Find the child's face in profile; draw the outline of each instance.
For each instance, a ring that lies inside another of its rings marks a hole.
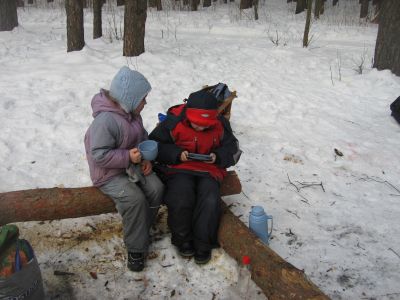
[[[190,122],[191,127],[196,131],[203,131],[209,127],[206,126],[200,126],[192,122]]]
[[[142,100],[135,110],[134,111],[133,113],[136,115],[139,115],[144,108],[144,107],[147,103],[146,99],[147,95],[142,99]]]

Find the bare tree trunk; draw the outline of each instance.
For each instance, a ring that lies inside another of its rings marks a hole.
[[[240,4],[239,8],[242,9],[247,9],[252,7],[253,1],[251,0],[240,0]]]
[[[190,3],[191,11],[197,11],[199,2],[199,0],[190,0]]]
[[[102,35],[102,0],[93,0],[93,39],[96,39],[101,37]]]
[[[83,14],[82,0],[65,0],[65,4],[67,17],[67,52],[74,51],[78,51],[82,49],[85,44],[84,37]]]
[[[389,69],[398,76],[400,76],[400,4],[400,0],[385,0],[382,4],[381,14],[376,44],[374,59],[374,65],[378,70]]]
[[[157,11],[161,11],[162,9],[162,4],[161,0],[156,0],[157,4],[156,2],[157,10]]]
[[[203,0],[203,7],[210,7],[211,5],[211,0]]]
[[[11,31],[13,28],[18,26],[18,23],[17,8],[15,0],[0,0],[0,31]]]
[[[156,1],[157,0],[149,0],[148,4],[150,8],[151,7],[152,8],[157,6]]]
[[[306,9],[306,0],[297,0],[296,9],[295,14],[298,14],[302,12]]]
[[[368,13],[369,5],[369,0],[363,0],[361,1],[360,14],[360,18],[364,18],[367,17]]]
[[[258,8],[259,0],[253,0],[254,12],[255,20],[258,20],[259,18],[258,12]]]
[[[124,26],[124,37],[123,56],[138,56],[145,52],[144,42],[145,36],[145,27],[147,15],[147,0],[126,0],[125,3]]]
[[[372,18],[371,22],[378,24],[379,22],[381,8],[382,0],[373,0],[372,4],[375,6],[374,15]]]
[[[312,0],[308,0],[307,7],[307,12],[305,28],[304,32],[303,41],[303,47],[308,47],[309,43],[309,33],[311,21],[311,17],[312,3],[313,2]]]
[[[317,19],[319,19],[320,14],[320,10],[321,6],[323,0],[315,0],[314,14],[314,18]]]

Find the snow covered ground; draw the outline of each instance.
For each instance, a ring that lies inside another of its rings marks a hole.
[[[260,6],[260,21],[252,21],[252,11],[239,12],[236,4],[217,4],[197,12],[149,10],[146,28],[145,53],[135,59],[122,57],[122,42],[110,34],[116,29],[119,36],[123,9],[106,6],[103,15],[104,38],[92,41],[92,13],[85,10],[85,49],[67,54],[65,14],[59,3],[27,7],[18,10],[20,26],[11,32],[0,32],[0,126],[0,192],[41,187],[78,187],[91,185],[83,145],[83,136],[91,120],[90,99],[101,88],[108,88],[113,75],[123,65],[140,70],[154,86],[143,114],[146,129],[151,130],[157,122],[157,115],[204,85],[224,82],[239,93],[232,110],[232,126],[244,152],[241,160],[235,168],[243,184],[243,194],[224,198],[245,223],[252,205],[261,204],[274,218],[274,229],[270,247],[297,268],[304,269],[309,278],[333,299],[399,299],[400,231],[398,224],[400,216],[400,169],[399,165],[400,127],[390,115],[389,106],[400,93],[400,78],[387,71],[379,71],[371,68],[378,25],[358,21],[358,0],[343,1],[334,9],[329,1],[324,15],[312,24],[313,39],[309,48],[301,48],[305,14],[294,15],[294,3],[288,4],[283,0],[269,0]],[[166,228],[155,234],[146,271],[138,275],[126,270],[119,215],[108,215],[50,222],[28,222],[18,224],[24,237],[31,241],[38,256],[48,297],[64,299],[121,299],[152,298],[213,299],[240,298],[234,288],[238,266],[223,250],[214,251],[212,262],[201,268],[191,260],[181,259],[170,244]],[[263,298],[259,290],[253,285],[249,291],[251,298]],[[55,270],[75,274],[55,276]],[[363,62],[361,75],[356,71]],[[333,149],[344,153],[339,157]]]

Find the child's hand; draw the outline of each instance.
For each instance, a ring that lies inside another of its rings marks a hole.
[[[152,166],[151,162],[147,160],[143,160],[141,163],[141,165],[142,171],[145,176],[148,176],[151,172],[152,170]]]
[[[210,153],[210,155],[212,158],[212,160],[210,161],[205,161],[205,163],[212,164],[214,164],[216,160],[216,154],[214,153]]]
[[[180,156],[180,160],[183,162],[185,162],[189,160],[188,158],[188,154],[189,152],[185,150],[185,151],[182,152]]]
[[[129,150],[129,154],[131,162],[135,164],[141,162],[141,154],[139,150],[137,149],[139,148],[134,148]]]

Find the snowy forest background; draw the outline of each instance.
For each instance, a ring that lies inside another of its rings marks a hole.
[[[67,52],[66,12],[63,0],[51,2],[37,0],[18,9],[18,25],[12,31],[0,31],[0,126],[0,192],[49,187],[82,187],[91,185],[83,144],[83,136],[91,120],[90,99],[101,88],[108,88],[112,77],[121,66],[126,65],[143,73],[154,86],[143,114],[145,127],[150,131],[157,124],[157,114],[166,110],[206,84],[224,82],[239,94],[232,107],[231,124],[244,152],[240,162],[233,169],[238,173],[244,191],[240,194],[223,198],[234,213],[247,225],[251,205],[262,205],[275,219],[270,247],[283,258],[301,270],[332,299],[399,299],[400,233],[398,223],[400,212],[399,124],[390,116],[389,106],[400,94],[400,78],[390,71],[373,68],[378,25],[370,21],[376,17],[371,3],[366,17],[360,18],[359,0],[326,1],[323,14],[317,19],[312,15],[308,47],[302,47],[307,10],[295,15],[296,3],[279,0],[259,1],[258,20],[254,20],[254,8],[239,10],[239,2],[211,2],[211,6],[192,11],[180,1],[162,1],[162,10],[148,7],[143,54],[133,57],[123,56],[124,6],[117,6],[115,1],[106,1],[102,11],[102,38],[93,39],[93,8],[84,9],[84,46],[82,50]],[[235,291],[237,264],[221,249],[215,251],[211,263],[201,268],[191,260],[181,259],[169,242],[169,234],[164,227],[155,238],[146,270],[140,275],[127,271],[119,217],[116,213],[98,216],[54,221],[18,223],[22,236],[33,243],[41,268],[48,299],[170,299],[240,299]],[[264,298],[259,289],[254,285],[249,293],[252,298]],[[65,271],[75,275],[57,276],[54,271]]]

